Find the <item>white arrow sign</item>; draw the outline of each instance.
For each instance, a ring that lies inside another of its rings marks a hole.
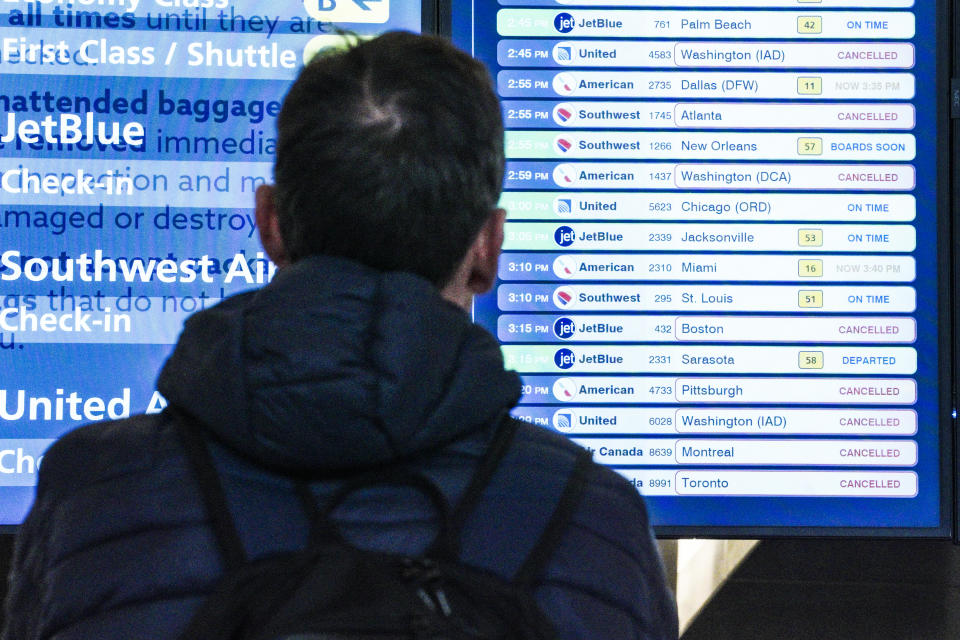
[[[155,391],[145,412],[147,414],[151,414],[160,413],[167,405],[167,401],[159,392]]]
[[[382,24],[389,20],[389,0],[304,0],[304,6],[307,12],[311,17],[324,22],[347,23],[373,23]]]

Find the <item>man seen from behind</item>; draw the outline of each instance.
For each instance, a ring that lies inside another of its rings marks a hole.
[[[256,193],[256,217],[263,246],[279,270],[269,286],[232,297],[190,318],[157,384],[170,405],[163,413],[84,427],[60,439],[45,456],[34,506],[17,539],[4,620],[4,640],[163,640],[177,638],[223,574],[223,564],[176,429],[193,429],[208,443],[245,551],[254,558],[305,546],[307,524],[289,476],[311,478],[311,489],[321,505],[344,479],[372,470],[406,466],[427,477],[454,506],[504,421],[515,429],[498,467],[463,528],[460,560],[469,565],[509,579],[545,528],[580,449],[559,434],[507,418],[520,396],[520,378],[504,368],[499,345],[469,314],[473,296],[490,290],[496,278],[506,212],[497,208],[504,171],[503,124],[489,76],[481,64],[440,38],[392,33],[308,63],[289,92],[279,116],[275,184],[262,186]],[[560,637],[569,640],[676,639],[677,619],[642,499],[624,478],[592,462],[577,506],[552,548],[543,576],[534,587],[535,600]],[[353,545],[398,553],[421,554],[437,534],[437,515],[431,504],[409,487],[377,486],[352,493],[336,512],[338,527]]]

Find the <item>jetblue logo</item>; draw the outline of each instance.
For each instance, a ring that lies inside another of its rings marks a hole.
[[[575,233],[573,229],[568,226],[560,226],[555,233],[555,243],[562,247],[568,247],[572,245],[574,241]]]
[[[554,359],[556,366],[562,369],[569,369],[574,365],[576,357],[574,353],[569,349],[564,348],[557,351]]]
[[[556,15],[554,24],[557,31],[564,34],[571,32],[573,30],[575,23],[574,17],[568,13],[564,12]]]
[[[575,322],[569,318],[561,317],[554,323],[553,330],[556,336],[561,339],[568,339],[574,335],[575,331]]]

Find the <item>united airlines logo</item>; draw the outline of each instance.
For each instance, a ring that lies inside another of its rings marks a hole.
[[[575,418],[573,412],[560,410],[562,411],[556,411],[553,417],[553,425],[555,429],[562,431],[567,431],[573,428]]]

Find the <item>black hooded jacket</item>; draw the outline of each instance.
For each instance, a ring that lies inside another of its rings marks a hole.
[[[182,420],[208,438],[246,551],[253,557],[304,546],[307,524],[287,473],[310,475],[320,500],[353,473],[406,461],[432,480],[453,504],[459,498],[501,419],[520,397],[517,374],[504,370],[498,343],[425,281],[409,274],[376,272],[344,260],[316,256],[280,271],[268,287],[229,299],[190,318],[174,352],[159,377],[158,388],[177,410],[84,427],[60,439],[44,457],[35,504],[19,533],[6,603],[3,640],[163,640],[176,637],[222,573],[220,558],[172,422]],[[677,637],[676,612],[651,535],[643,502],[630,484],[613,472],[594,465],[581,504],[558,545],[535,597],[564,639],[621,640]],[[462,536],[462,560],[507,577],[515,572],[547,522],[578,451],[567,439],[541,428],[523,424]],[[408,553],[422,551],[436,535],[436,516],[429,502],[408,487],[377,487],[354,493],[336,515],[341,531],[359,546]]]

